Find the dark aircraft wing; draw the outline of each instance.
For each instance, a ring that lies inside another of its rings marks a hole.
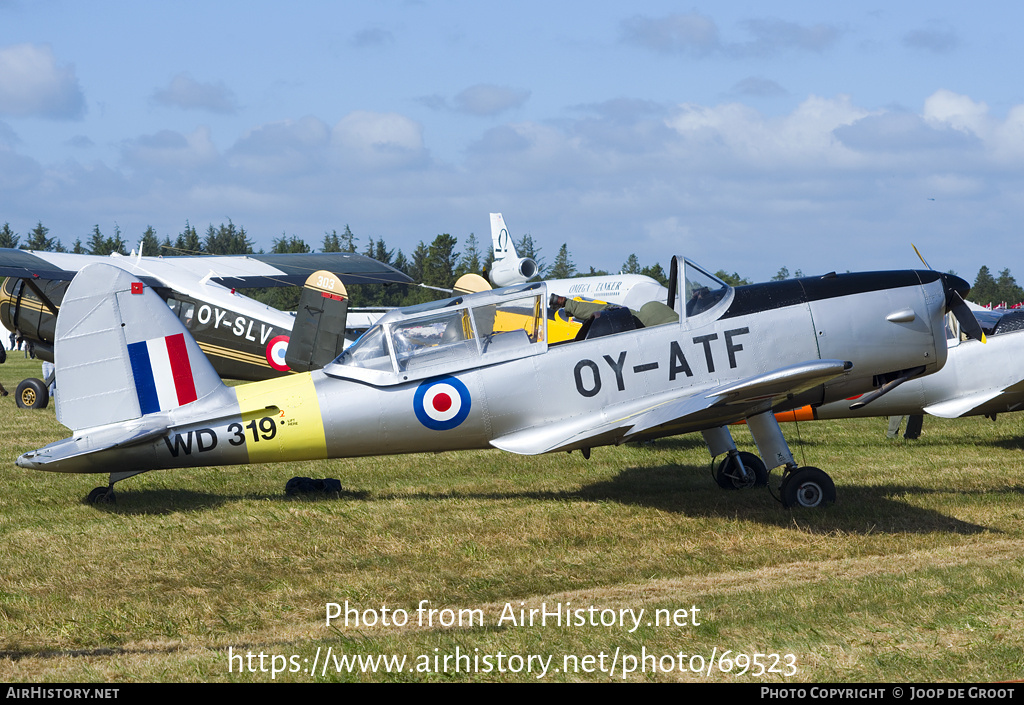
[[[237,260],[249,260],[261,263],[277,272],[245,273],[212,277],[211,279],[229,288],[242,288],[288,286],[302,286],[310,274],[322,269],[336,274],[345,284],[388,283],[411,283],[412,279],[395,268],[363,255],[352,253],[291,253],[287,254],[261,254],[242,257],[213,257],[208,259],[227,259],[236,260],[231,264],[237,264]],[[218,266],[214,263],[209,267],[216,272]]]
[[[238,289],[264,287],[302,286],[312,272],[326,270],[337,275],[346,285],[365,283],[411,283],[412,279],[395,268],[365,256],[352,253],[259,254],[244,256],[214,256],[144,257],[139,260],[133,256],[113,257],[30,251],[0,247],[0,276],[20,278],[70,281],[87,264],[100,261],[115,265],[135,274],[150,286],[174,286],[174,272],[179,269],[194,278],[205,277],[226,287]]]
[[[20,278],[70,281],[77,273],[78,269],[69,270],[59,265],[52,263],[45,257],[46,253],[37,253],[18,249],[0,248],[0,276]],[[88,262],[83,260],[82,267]]]

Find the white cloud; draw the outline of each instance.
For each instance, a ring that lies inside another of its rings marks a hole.
[[[201,126],[187,136],[171,130],[164,130],[126,142],[122,149],[122,158],[125,164],[134,169],[159,173],[187,171],[210,167],[219,161],[219,155],[212,141],[209,128],[205,126]]]
[[[172,79],[167,87],[156,91],[153,96],[153,100],[162,105],[184,109],[195,109],[224,114],[232,114],[238,111],[237,102],[233,93],[227,88],[223,82],[211,83],[200,83],[184,73],[177,75]]]
[[[415,121],[396,113],[382,113],[367,111],[354,111],[343,118],[332,128],[331,143],[337,151],[342,165],[353,163],[358,166],[373,169],[420,165],[426,159],[421,126]]]
[[[812,96],[802,102],[791,115],[769,120],[757,111],[745,105],[733,103],[712,107],[689,104],[679,106],[677,113],[666,122],[683,138],[680,156],[698,160],[705,167],[717,166],[732,169],[739,165],[768,169],[789,168],[800,166],[813,169],[850,164],[855,157],[833,134],[835,129],[852,123],[870,114],[866,110],[855,107],[847,95],[829,99]]]
[[[21,44],[0,48],[0,114],[21,117],[42,117],[60,119],[79,119],[85,114],[85,99],[72,66],[59,66],[51,48],[47,45]]]
[[[958,130],[969,132],[982,137],[989,131],[988,106],[983,102],[975,102],[967,96],[956,94],[951,91],[943,89],[934,93],[925,101],[924,110],[924,118],[932,124],[946,124]]]
[[[325,153],[329,147],[331,130],[326,123],[310,115],[295,121],[284,121],[261,126],[250,131],[237,142],[227,153],[229,162],[232,167],[261,174],[280,175],[314,171],[322,168]]]

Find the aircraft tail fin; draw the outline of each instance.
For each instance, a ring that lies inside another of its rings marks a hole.
[[[308,277],[301,294],[291,337],[288,343],[285,360],[291,370],[302,372],[321,368],[335,359],[344,349],[348,306],[347,290],[336,275],[321,269]]]
[[[500,287],[509,286],[526,282],[535,277],[539,274],[539,267],[533,259],[526,257],[519,257],[509,232],[505,224],[501,213],[490,213],[494,262],[486,276],[495,286]]]
[[[193,338],[163,300],[150,288],[126,271],[107,263],[95,263],[83,268],[72,281],[63,300],[56,324],[55,362],[58,385],[56,411],[59,422],[75,431],[139,418],[147,414],[165,411],[202,399],[223,389],[223,383]]]
[[[506,257],[516,258],[517,255],[513,241],[505,224],[501,213],[491,213],[490,215],[492,242],[494,258],[495,261],[504,259]]]

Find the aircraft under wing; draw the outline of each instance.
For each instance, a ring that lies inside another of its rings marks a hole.
[[[1020,381],[1005,388],[995,388],[925,406],[922,410],[931,415],[946,418],[958,418],[963,416],[972,415],[975,410],[990,401],[1002,395],[1018,395],[1024,392],[1024,381]]]
[[[239,256],[196,256],[154,257],[85,255],[0,248],[0,275],[18,278],[70,281],[86,265],[96,262],[109,263],[131,272],[152,286],[174,286],[179,279],[209,280],[230,288],[301,286],[310,274],[320,269],[336,273],[345,284],[374,283],[411,283],[411,279],[396,269],[365,256],[353,253],[309,253],[259,254]]]
[[[681,428],[697,430],[704,421],[708,427],[715,427],[768,410],[779,401],[791,395],[796,395],[839,376],[851,368],[851,362],[839,360],[819,360],[790,366],[743,380],[713,387],[695,394],[692,389],[679,390],[674,397],[666,400],[649,400],[646,404],[617,409],[603,410],[594,415],[574,417],[560,424],[534,427],[491,440],[491,446],[524,456],[678,433]]]

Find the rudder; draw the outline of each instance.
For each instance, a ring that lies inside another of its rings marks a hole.
[[[77,430],[138,418],[146,414],[165,411],[203,398],[223,388],[222,382],[190,334],[163,300],[150,288],[126,271],[105,262],[85,266],[74,278],[65,296],[57,319],[54,354],[58,387],[56,411],[58,420],[67,427]]]

